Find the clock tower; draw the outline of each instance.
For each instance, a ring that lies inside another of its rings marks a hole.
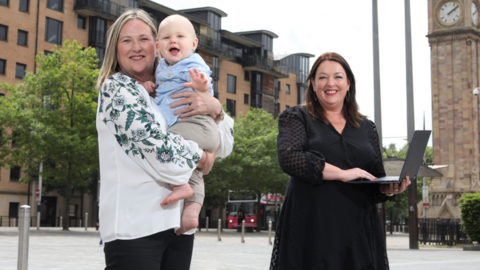
[[[430,205],[427,211],[427,218],[454,219],[460,218],[459,204],[458,199],[465,193],[480,191],[479,174],[479,109],[478,105],[479,97],[473,95],[473,89],[480,86],[480,32],[478,10],[480,6],[480,0],[428,0],[428,38],[431,49],[432,118],[433,153],[433,162],[437,165],[449,165],[439,170],[443,173],[443,178],[434,178],[429,190],[432,195]]]

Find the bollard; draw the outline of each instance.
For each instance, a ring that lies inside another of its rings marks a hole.
[[[80,219],[79,226],[80,227],[82,227],[82,219]]]
[[[20,227],[19,236],[18,254],[17,265],[17,270],[28,270],[28,260],[29,240],[30,224],[31,212],[30,214],[31,209],[29,205],[24,205],[20,207],[20,216],[19,229]]]
[[[40,223],[41,217],[41,213],[39,210],[37,213],[37,223],[36,221],[37,225],[37,230],[40,230]]]
[[[218,219],[218,230],[217,228],[218,232],[218,241],[221,241],[221,227],[222,229],[221,224],[221,219]]]
[[[241,237],[241,243],[245,243],[244,239],[245,229],[245,220],[242,221]]]
[[[60,220],[59,225],[61,226],[58,226],[62,228],[63,226],[63,218],[64,217],[60,216]]]
[[[268,225],[269,227],[269,234],[268,232],[269,238],[268,236],[269,240],[268,241],[269,245],[272,245],[271,237],[272,231],[272,221],[270,220]]]
[[[87,231],[88,217],[88,212],[86,212],[85,215],[85,231]]]
[[[206,230],[208,233],[209,223],[209,218],[207,215],[206,220]]]

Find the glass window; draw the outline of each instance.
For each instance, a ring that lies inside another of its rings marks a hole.
[[[46,17],[46,22],[45,41],[52,43],[61,45],[62,43],[62,34],[63,22],[53,19]]]
[[[70,205],[69,208],[69,216],[72,217],[76,217],[76,213],[77,205]]]
[[[0,5],[9,6],[9,1],[7,0],[0,0]]]
[[[9,205],[9,217],[14,218],[18,218],[19,207],[19,203],[17,202],[10,202]]]
[[[77,24],[77,28],[82,29],[86,29],[86,17],[79,15],[78,14]]]
[[[47,55],[53,54],[53,52],[45,50],[44,49],[44,54]]]
[[[244,76],[244,80],[246,81],[250,81],[250,72],[249,71],[245,71]]]
[[[29,0],[20,0],[19,6],[19,10],[24,12],[28,12],[29,10]]]
[[[7,41],[8,33],[8,26],[4,25],[1,25],[0,23],[0,40],[2,40]]]
[[[1,75],[5,75],[6,73],[6,60],[4,59],[0,59],[0,73]]]
[[[288,84],[286,84],[286,90],[285,88],[286,94],[290,94],[290,85]]]
[[[228,74],[227,75],[227,92],[230,93],[236,94],[236,76],[235,76]]]
[[[17,78],[21,78],[22,80],[25,76],[26,65],[24,64],[16,63],[16,70],[15,77]]]
[[[235,118],[235,105],[236,101],[234,100],[227,99],[226,105],[227,109],[227,110],[233,118],[234,116]]]
[[[19,181],[20,177],[21,168],[17,166],[12,168],[11,167],[10,174],[10,181],[17,182]]]
[[[47,8],[58,11],[63,12],[63,0],[47,0]]]
[[[212,82],[213,86],[212,86],[214,93],[214,97],[218,99],[219,95],[218,90],[218,81],[216,80],[212,80]]]
[[[28,32],[22,30],[18,30],[17,41],[17,43],[18,45],[27,46]]]
[[[249,103],[249,95],[248,94],[244,94],[244,104],[248,105]]]

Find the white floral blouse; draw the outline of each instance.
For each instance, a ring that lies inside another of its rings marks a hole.
[[[185,140],[180,136],[172,134],[166,131],[166,122],[159,108],[153,101],[141,84],[120,72],[106,79],[99,92],[99,103],[97,113],[97,126],[99,143],[101,184],[100,199],[100,228],[102,239],[107,242],[119,239],[135,239],[170,229],[179,227],[183,201],[164,207],[160,206],[161,201],[171,192],[168,188],[168,184],[178,185],[187,183],[203,152],[194,141]],[[218,126],[222,142],[216,156],[227,157],[233,149],[233,120],[227,116]]]

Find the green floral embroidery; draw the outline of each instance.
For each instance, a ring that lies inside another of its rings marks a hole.
[[[140,155],[143,160],[146,154],[154,154],[156,159],[161,163],[165,164],[172,163],[182,167],[186,164],[192,169],[200,160],[198,153],[193,154],[190,149],[181,143],[180,137],[164,131],[160,128],[160,124],[155,120],[155,115],[147,111],[147,103],[143,96],[138,93],[137,82],[130,78],[120,73],[110,77],[100,91],[100,98],[99,113],[103,112],[109,116],[102,118],[105,124],[111,123],[115,128],[115,137],[119,145],[125,149],[126,154],[135,156]],[[127,90],[132,96],[137,97],[136,102],[130,104],[125,96],[121,95],[120,88]],[[117,122],[122,114],[126,114],[126,120],[124,124]],[[103,108],[105,100],[108,104],[104,112]],[[131,128],[135,121],[136,130]]]

